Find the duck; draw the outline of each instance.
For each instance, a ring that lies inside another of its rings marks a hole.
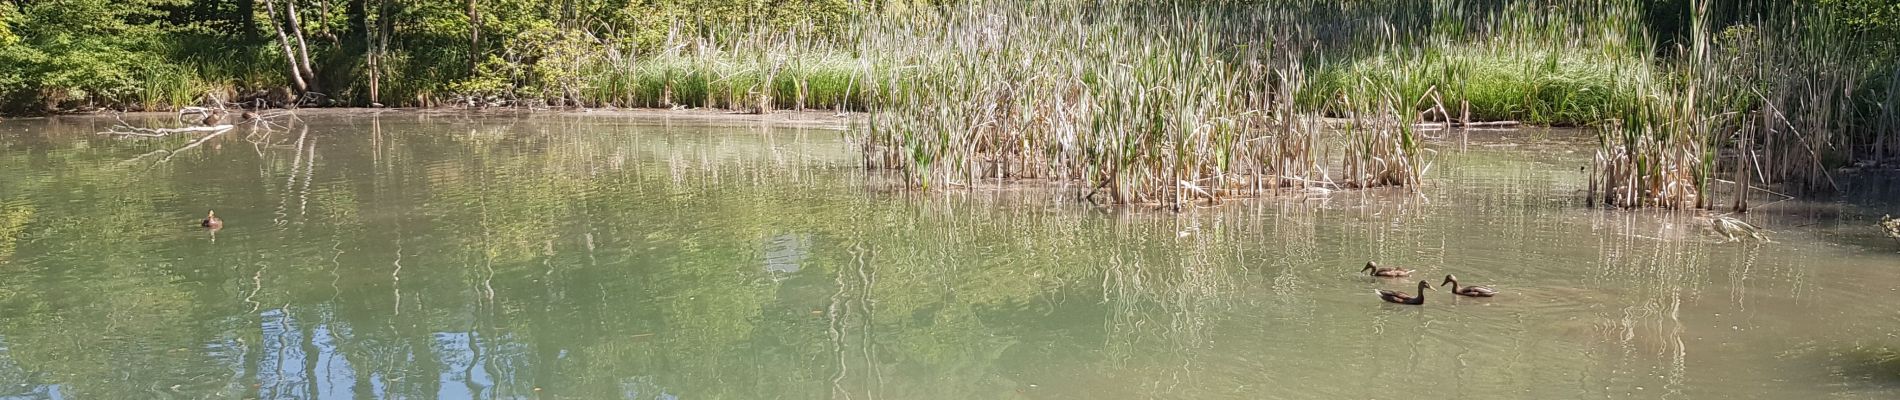
[[[1416,295],[1406,293],[1398,291],[1379,289],[1374,291],[1383,300],[1390,303],[1413,305],[1420,305],[1424,304],[1424,291],[1429,289],[1434,290],[1427,281],[1418,281],[1417,290]]]
[[[223,225],[223,221],[215,215],[215,211],[208,211],[207,217],[201,221],[201,227],[212,229],[220,229]]]
[[[205,117],[201,120],[201,124],[205,126],[216,126],[220,123],[222,119],[222,115],[218,113],[207,113]]]
[[[1471,297],[1491,297],[1500,292],[1492,288],[1485,286],[1461,286],[1458,280],[1452,275],[1448,274],[1440,285],[1451,284],[1453,294]]]
[[[1367,272],[1369,276],[1382,277],[1406,277],[1416,270],[1405,269],[1396,267],[1380,267],[1374,262],[1369,261],[1361,271]]]
[[[1894,218],[1890,215],[1883,215],[1882,220],[1880,225],[1886,230],[1888,235],[1896,240],[1900,240],[1900,219]]]

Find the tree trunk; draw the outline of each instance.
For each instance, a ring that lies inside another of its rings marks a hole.
[[[297,48],[301,61],[299,67],[304,75],[304,80],[308,83],[309,91],[320,91],[321,87],[313,70],[305,38],[294,0],[286,1],[288,20],[293,34],[297,42]]]
[[[1875,143],[1875,162],[1887,162],[1888,152],[1892,150],[1900,151],[1900,138],[1889,139],[1891,132],[1900,127],[1900,120],[1896,119],[1895,108],[1900,106],[1896,101],[1896,95],[1900,95],[1900,90],[1892,89],[1900,86],[1900,66],[1894,67],[1890,76],[1886,99],[1882,107],[1881,117],[1879,123],[1882,129],[1876,129],[1879,133]]]
[[[466,14],[470,24],[469,41],[469,49],[467,70],[470,76],[475,75],[481,54],[480,47],[480,39],[481,21],[476,0],[467,0],[466,5]]]
[[[377,50],[372,49],[366,53],[366,64],[368,84],[368,101],[369,105],[374,106],[379,102],[379,84],[380,80],[379,65]]]
[[[364,26],[366,73],[368,80],[368,102],[372,107],[379,102],[379,83],[380,79],[379,66],[380,49],[378,45],[378,37],[381,33],[381,24],[387,23],[388,15],[388,0],[382,0],[379,5],[379,14],[377,18],[378,28],[369,30],[366,20]],[[364,0],[357,0],[358,4]],[[366,19],[368,12],[364,12]]]
[[[304,79],[298,62],[292,49],[288,38],[283,29],[283,24],[280,24],[275,21],[277,14],[274,5],[274,0],[265,0],[267,11],[271,16],[271,25],[279,41],[281,48],[285,55],[291,78],[299,93],[306,92],[309,88],[307,83]]]
[[[1745,213],[1748,209],[1748,196],[1751,189],[1752,179],[1749,175],[1754,155],[1753,145],[1754,128],[1745,128],[1740,131],[1741,137],[1736,146],[1737,163],[1734,176],[1735,186],[1734,203],[1731,210],[1738,213]],[[1760,119],[1765,122],[1768,118],[1764,115]]]
[[[368,0],[349,0],[345,7],[346,17],[346,27],[344,36],[341,40],[346,43],[361,43],[365,44],[364,51],[368,50],[367,45],[372,43],[365,37],[369,36],[369,29]],[[361,42],[356,40],[364,40]]]
[[[256,0],[236,0],[236,12],[238,28],[237,34],[248,41],[252,41],[258,38],[259,33],[256,26],[255,11]]]
[[[393,0],[379,0],[375,27],[367,32],[368,41],[367,47],[369,82],[369,102],[373,105],[380,104],[380,81],[383,75],[381,72],[383,57],[388,47],[389,37],[393,34],[392,7]]]

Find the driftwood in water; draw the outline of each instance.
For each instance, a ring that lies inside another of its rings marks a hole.
[[[152,137],[162,137],[177,133],[196,132],[209,132],[220,133],[234,128],[234,125],[225,124],[221,125],[177,128],[144,128],[125,126],[116,126],[106,131],[98,132],[96,134],[107,134]]]
[[[166,155],[150,165],[155,165],[169,161],[177,155],[182,152],[198,147],[216,137],[228,132],[228,129],[213,132],[198,139],[180,148],[171,150],[161,149],[157,150],[120,162],[121,165],[133,164],[147,158],[161,154]]]
[[[1480,121],[1478,122],[1453,122],[1448,124],[1444,123],[1423,123],[1415,124],[1413,128],[1420,129],[1440,129],[1450,127],[1514,127],[1522,124],[1518,121]]]
[[[207,132],[220,133],[234,128],[234,125],[226,124],[173,128],[149,128],[133,126],[125,121],[121,116],[114,116],[120,123],[105,131],[97,132],[95,134],[104,134],[151,137],[162,137],[177,133],[200,132]],[[192,112],[209,113],[208,109],[197,107],[190,107],[180,113],[181,117]]]
[[[198,147],[209,141],[234,129],[235,125],[227,124],[173,128],[151,128],[132,126],[120,117],[114,116],[119,119],[119,124],[97,134],[105,134],[127,136],[152,137],[166,137],[174,134],[202,132],[207,133],[184,146],[174,150],[158,150],[127,160],[121,163],[133,163],[151,156],[159,154],[166,155],[156,163],[163,163],[171,159],[181,152]],[[192,107],[185,110],[181,110],[180,117],[191,114],[204,114],[208,116],[217,110],[196,107]]]

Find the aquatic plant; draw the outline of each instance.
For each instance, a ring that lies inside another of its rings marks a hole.
[[[1877,131],[1894,125],[1895,115],[1865,92],[1866,81],[1900,82],[1900,67],[1891,60],[1871,60],[1857,56],[1864,45],[1862,33],[1841,23],[1835,5],[1825,4],[1769,4],[1743,14],[1754,18],[1718,27],[1710,16],[1710,1],[1695,1],[1688,36],[1678,43],[1675,56],[1652,62],[1661,75],[1624,89],[1634,90],[1641,100],[1617,107],[1611,129],[1605,130],[1591,184],[1593,199],[1600,193],[1605,204],[1624,206],[1712,207],[1711,183],[1729,183],[1732,209],[1746,212],[1749,192],[1762,185],[1781,185],[1808,192],[1834,188],[1830,169],[1857,154],[1880,154],[1900,148]]]
[[[1343,130],[1329,131],[1319,119],[1299,115],[1291,100],[1306,81],[1300,46],[1291,46],[1307,34],[1293,12],[1271,7],[1159,4],[1059,2],[1044,4],[964,4],[938,12],[893,15],[867,21],[859,40],[860,54],[880,54],[880,62],[865,67],[862,82],[877,101],[868,105],[871,115],[863,146],[867,167],[896,169],[917,187],[966,186],[982,182],[1032,179],[1081,184],[1083,198],[1106,203],[1154,204],[1172,207],[1293,187],[1363,187],[1416,184],[1422,169],[1406,103],[1387,86],[1371,83],[1355,85],[1324,105],[1354,116]]]
[[[1670,208],[1687,208],[1699,206],[1704,199],[1701,188],[1706,176],[1705,132],[1694,116],[1694,103],[1666,92],[1637,97],[1637,102],[1618,106],[1609,116],[1613,117],[1599,132],[1599,150],[1594,160],[1589,181],[1590,202],[1600,201],[1606,205],[1629,207],[1652,206]],[[1621,90],[1650,91],[1648,83],[1640,83]]]

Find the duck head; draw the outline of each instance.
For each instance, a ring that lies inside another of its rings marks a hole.
[[[1440,286],[1453,283],[1458,281],[1454,276],[1448,274],[1444,279],[1439,285]]]
[[[216,217],[215,211],[208,211],[206,218],[201,223],[201,227],[216,229],[222,227],[222,222],[220,218]]]

